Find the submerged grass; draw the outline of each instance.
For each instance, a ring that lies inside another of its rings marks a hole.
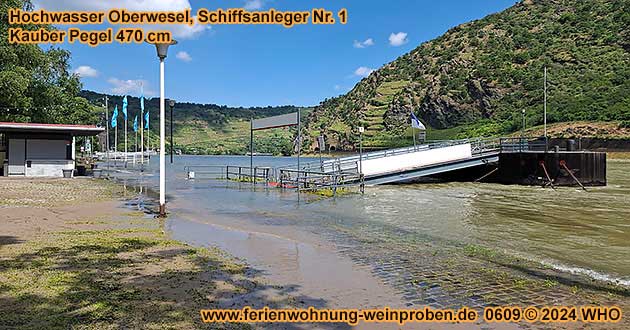
[[[61,226],[11,243],[1,242],[0,273],[0,328],[39,329],[119,329],[123,328],[162,329],[194,329],[202,327],[199,315],[199,309],[216,308],[218,301],[232,298],[247,292],[257,285],[245,276],[247,267],[215,249],[194,248],[168,238],[162,229],[162,223],[139,212],[128,214],[61,221]],[[80,187],[83,192],[98,194],[111,188],[107,182],[91,183],[93,190],[77,180],[61,181],[51,186],[55,191]],[[14,207],[40,207],[47,204],[35,198],[32,202],[23,202]],[[220,328],[249,328],[248,325],[227,325]],[[57,196],[55,202],[72,203]],[[20,183],[1,183],[18,187]],[[25,188],[34,183],[23,181]]]
[[[334,189],[330,188],[322,188],[324,189],[320,189],[306,190],[307,193],[319,196],[326,197],[330,197],[347,195],[352,193],[351,189],[345,188],[337,188],[336,191]]]
[[[0,304],[4,316],[0,321],[1,327],[35,328],[69,328],[77,326],[84,328],[195,328],[199,326],[197,319],[199,309],[211,307],[211,298],[220,298],[218,287],[213,282],[213,273],[242,274],[244,266],[226,259],[215,251],[188,247],[181,243],[167,239],[162,230],[145,228],[130,230],[77,230],[52,233],[50,239],[5,247],[0,265],[0,281],[3,289]],[[236,287],[225,288],[240,293],[244,288]]]

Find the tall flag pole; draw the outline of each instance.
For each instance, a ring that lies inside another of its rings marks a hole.
[[[141,164],[144,164],[144,141],[143,137],[144,127],[143,121],[144,117],[144,103],[143,88],[142,81],[140,81],[141,94],[140,97],[140,106],[141,110],[140,115],[140,130],[141,144],[140,142],[141,148]]]
[[[128,148],[127,147],[127,124],[128,118],[127,109],[128,103],[126,94],[123,99],[122,111],[125,119],[125,128],[124,126],[125,134],[125,148],[124,146],[125,154],[125,167],[126,165]]]
[[[117,142],[118,144],[117,137],[117,126],[118,108],[116,104],[115,107],[114,111],[112,115],[111,124],[112,128],[114,128],[115,134],[115,143],[114,147],[115,147],[114,151],[117,152]]]
[[[136,156],[138,148],[137,141],[138,143],[138,115],[136,114],[133,125],[133,130],[135,134],[134,145],[134,151],[133,160],[135,166],[136,160]]]
[[[144,127],[147,131],[147,144],[148,142],[147,151],[151,152],[150,151],[150,113],[148,109],[147,110],[144,116],[145,125]],[[150,158],[150,153],[149,155],[149,160]]]

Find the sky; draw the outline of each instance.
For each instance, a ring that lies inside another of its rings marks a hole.
[[[281,26],[245,25],[181,26],[173,27],[173,34],[179,43],[170,49],[166,63],[166,96],[182,102],[211,103],[231,106],[316,105],[325,99],[346,93],[363,78],[373,71],[415,48],[423,42],[436,38],[454,26],[500,11],[514,4],[516,0],[444,0],[438,1],[412,0],[209,0],[120,0],[116,1],[90,0],[34,0],[36,7],[52,10],[105,10],[116,7],[132,10],[178,10],[191,7],[194,14],[200,7],[211,10],[243,7],[252,10],[266,10],[272,8],[279,10],[309,11],[314,8],[323,8],[336,12],[345,7],[348,12],[348,23],[331,25],[299,25],[288,29]],[[157,96],[159,92],[159,65],[154,47],[147,44],[113,44],[94,47],[77,43],[60,45],[72,53],[71,69],[80,75],[84,88],[104,93],[138,95],[141,81],[147,97]],[[88,29],[106,29],[106,25],[82,27]]]

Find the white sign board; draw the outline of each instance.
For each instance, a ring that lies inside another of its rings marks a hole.
[[[252,122],[252,130],[259,130],[289,126],[293,126],[298,125],[298,112],[282,115],[264,118],[258,119],[254,119]]]
[[[426,150],[405,154],[387,157],[365,160],[362,161],[362,173],[367,176],[383,174],[413,169],[425,166],[459,160],[467,159],[472,157],[472,151],[470,143],[448,147]]]

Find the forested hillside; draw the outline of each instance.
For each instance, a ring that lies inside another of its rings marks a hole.
[[[494,135],[510,133],[520,128],[521,110],[525,109],[528,126],[541,124],[543,119],[543,69],[548,68],[548,121],[553,122],[585,120],[608,121],[630,120],[630,0],[525,0],[504,11],[453,28],[438,38],[425,43],[376,71],[356,85],[348,94],[323,101],[311,115],[308,133],[312,136],[324,134],[340,148],[350,149],[355,146],[358,138],[357,125],[366,126],[365,146],[377,148],[397,145],[408,135],[409,114],[412,110],[429,128],[429,137],[461,137]]]
[[[243,154],[247,152],[249,147],[249,118],[257,118],[284,114],[297,111],[298,107],[288,106],[239,108],[207,104],[201,104],[185,102],[176,102],[174,109],[174,140],[175,148],[190,154]],[[276,129],[276,130],[256,132],[256,152],[279,154],[290,154],[292,150],[295,131],[290,129]],[[159,130],[159,98],[145,100],[145,111],[149,111],[150,117],[151,142],[153,146],[157,145]],[[140,113],[140,102],[138,97],[128,96],[128,129],[131,134],[134,117]],[[119,137],[124,126],[122,111],[122,95],[107,95],[109,99],[109,116],[111,116],[115,105],[119,107]],[[102,117],[101,121],[105,124],[103,108],[105,94],[82,90],[81,95],[87,99],[93,104],[101,107]],[[167,104],[166,111],[166,124],[168,134],[170,122],[170,110]],[[310,109],[302,109],[306,114]],[[119,138],[119,146],[123,143]]]

